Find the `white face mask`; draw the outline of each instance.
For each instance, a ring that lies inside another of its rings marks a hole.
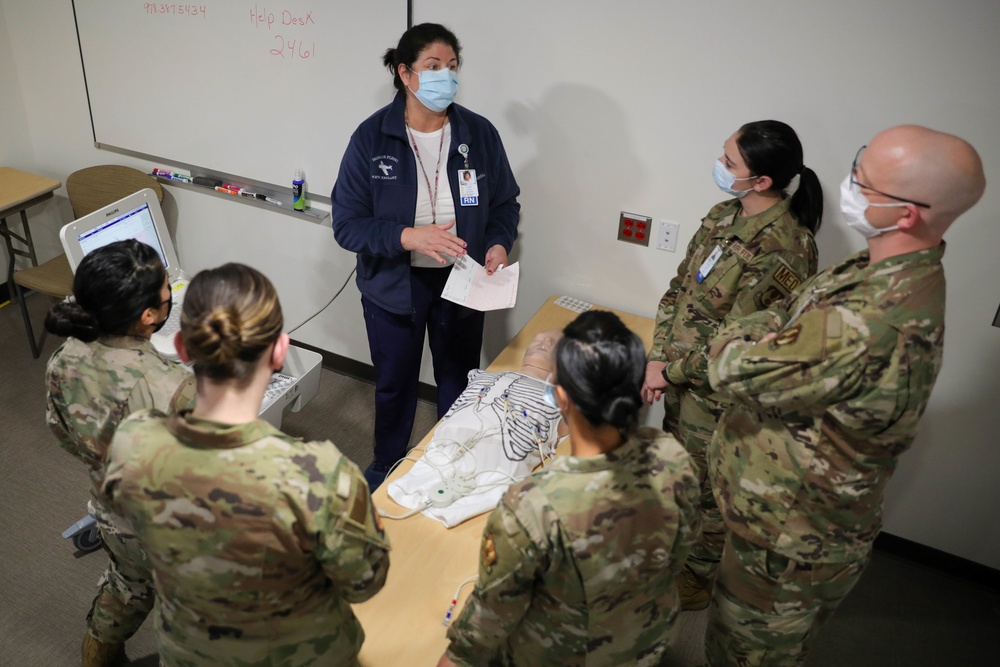
[[[758,177],[754,176],[740,178],[736,178],[725,166],[721,161],[717,159],[713,169],[713,178],[718,187],[725,192],[740,199],[752,190],[752,188],[745,190],[737,190],[732,187],[737,180],[749,180]]]
[[[867,221],[865,214],[867,207],[906,207],[907,203],[892,203],[876,204],[870,203],[857,187],[852,184],[851,174],[849,173],[842,183],[840,190],[840,209],[848,225],[867,239],[873,238],[885,233],[898,230],[898,225],[884,228],[876,228]]]

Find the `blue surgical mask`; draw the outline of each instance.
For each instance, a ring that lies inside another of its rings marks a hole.
[[[747,180],[757,178],[757,176],[753,176],[741,178],[736,178],[725,166],[721,161],[717,159],[714,166],[713,173],[714,180],[718,187],[725,192],[740,199],[753,189],[737,190],[732,187],[735,181],[740,180]]]
[[[543,401],[551,407],[559,409],[558,404],[554,390],[554,386],[550,381],[551,373],[545,381],[545,388],[543,391]]]
[[[436,112],[445,111],[454,100],[458,86],[458,78],[457,73],[447,68],[436,70],[423,70],[418,73],[419,87],[414,93],[415,97],[430,110]]]

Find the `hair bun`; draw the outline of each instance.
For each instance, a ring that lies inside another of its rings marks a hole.
[[[44,324],[49,332],[62,337],[74,337],[85,342],[90,342],[97,339],[101,332],[97,318],[91,313],[74,301],[62,301],[54,304],[46,316]]]
[[[206,313],[187,340],[188,351],[195,361],[214,366],[224,365],[234,360],[241,354],[243,347],[242,323],[239,314],[235,308],[228,306],[219,306]]]
[[[602,404],[601,417],[603,421],[623,431],[630,432],[638,425],[638,412],[641,406],[641,397],[637,394],[630,393],[616,395]]]

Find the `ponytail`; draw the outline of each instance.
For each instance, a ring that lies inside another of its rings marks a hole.
[[[790,211],[800,224],[807,228],[814,234],[819,231],[823,213],[823,197],[822,188],[818,178],[814,171],[804,165],[799,176],[799,184],[791,198]]]
[[[771,177],[772,183],[771,189],[784,193],[794,177],[799,175],[799,184],[791,199],[790,210],[799,223],[814,233],[819,230],[823,211],[823,200],[822,189],[815,172],[804,166],[802,145],[795,131],[788,124],[775,120],[762,120],[748,123],[742,126],[738,132],[736,140],[737,146],[747,166],[754,175]]]

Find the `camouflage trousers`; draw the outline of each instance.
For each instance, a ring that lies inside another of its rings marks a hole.
[[[691,462],[700,485],[699,511],[701,522],[701,535],[689,554],[685,567],[703,581],[708,582],[714,580],[725,542],[727,530],[714,496],[708,473],[708,450],[716,425],[724,409],[715,402],[686,391],[680,400],[678,421],[672,431],[691,457]]]
[[[731,534],[727,538],[712,596],[706,633],[706,656],[711,667],[790,666],[804,664],[819,629],[830,617],[857,582],[869,559],[867,554],[859,560],[846,563],[809,563],[792,560]]]
[[[364,640],[364,631],[349,604],[333,594],[306,610],[298,610],[292,615],[268,614],[264,608],[249,614],[247,609],[233,609],[231,614],[206,616],[197,599],[197,591],[185,591],[189,596],[183,606],[162,598],[157,599],[153,620],[156,633],[156,644],[161,667],[355,667],[359,666],[358,655]],[[233,567],[240,567],[239,562],[233,562]],[[262,597],[268,597],[262,588]]]
[[[89,632],[100,642],[113,644],[122,643],[137,631],[153,607],[155,599],[150,564],[129,522],[107,509],[95,499],[91,499],[87,507],[96,520],[103,542],[103,546],[110,559],[109,565],[98,583],[98,591],[87,617]]]

